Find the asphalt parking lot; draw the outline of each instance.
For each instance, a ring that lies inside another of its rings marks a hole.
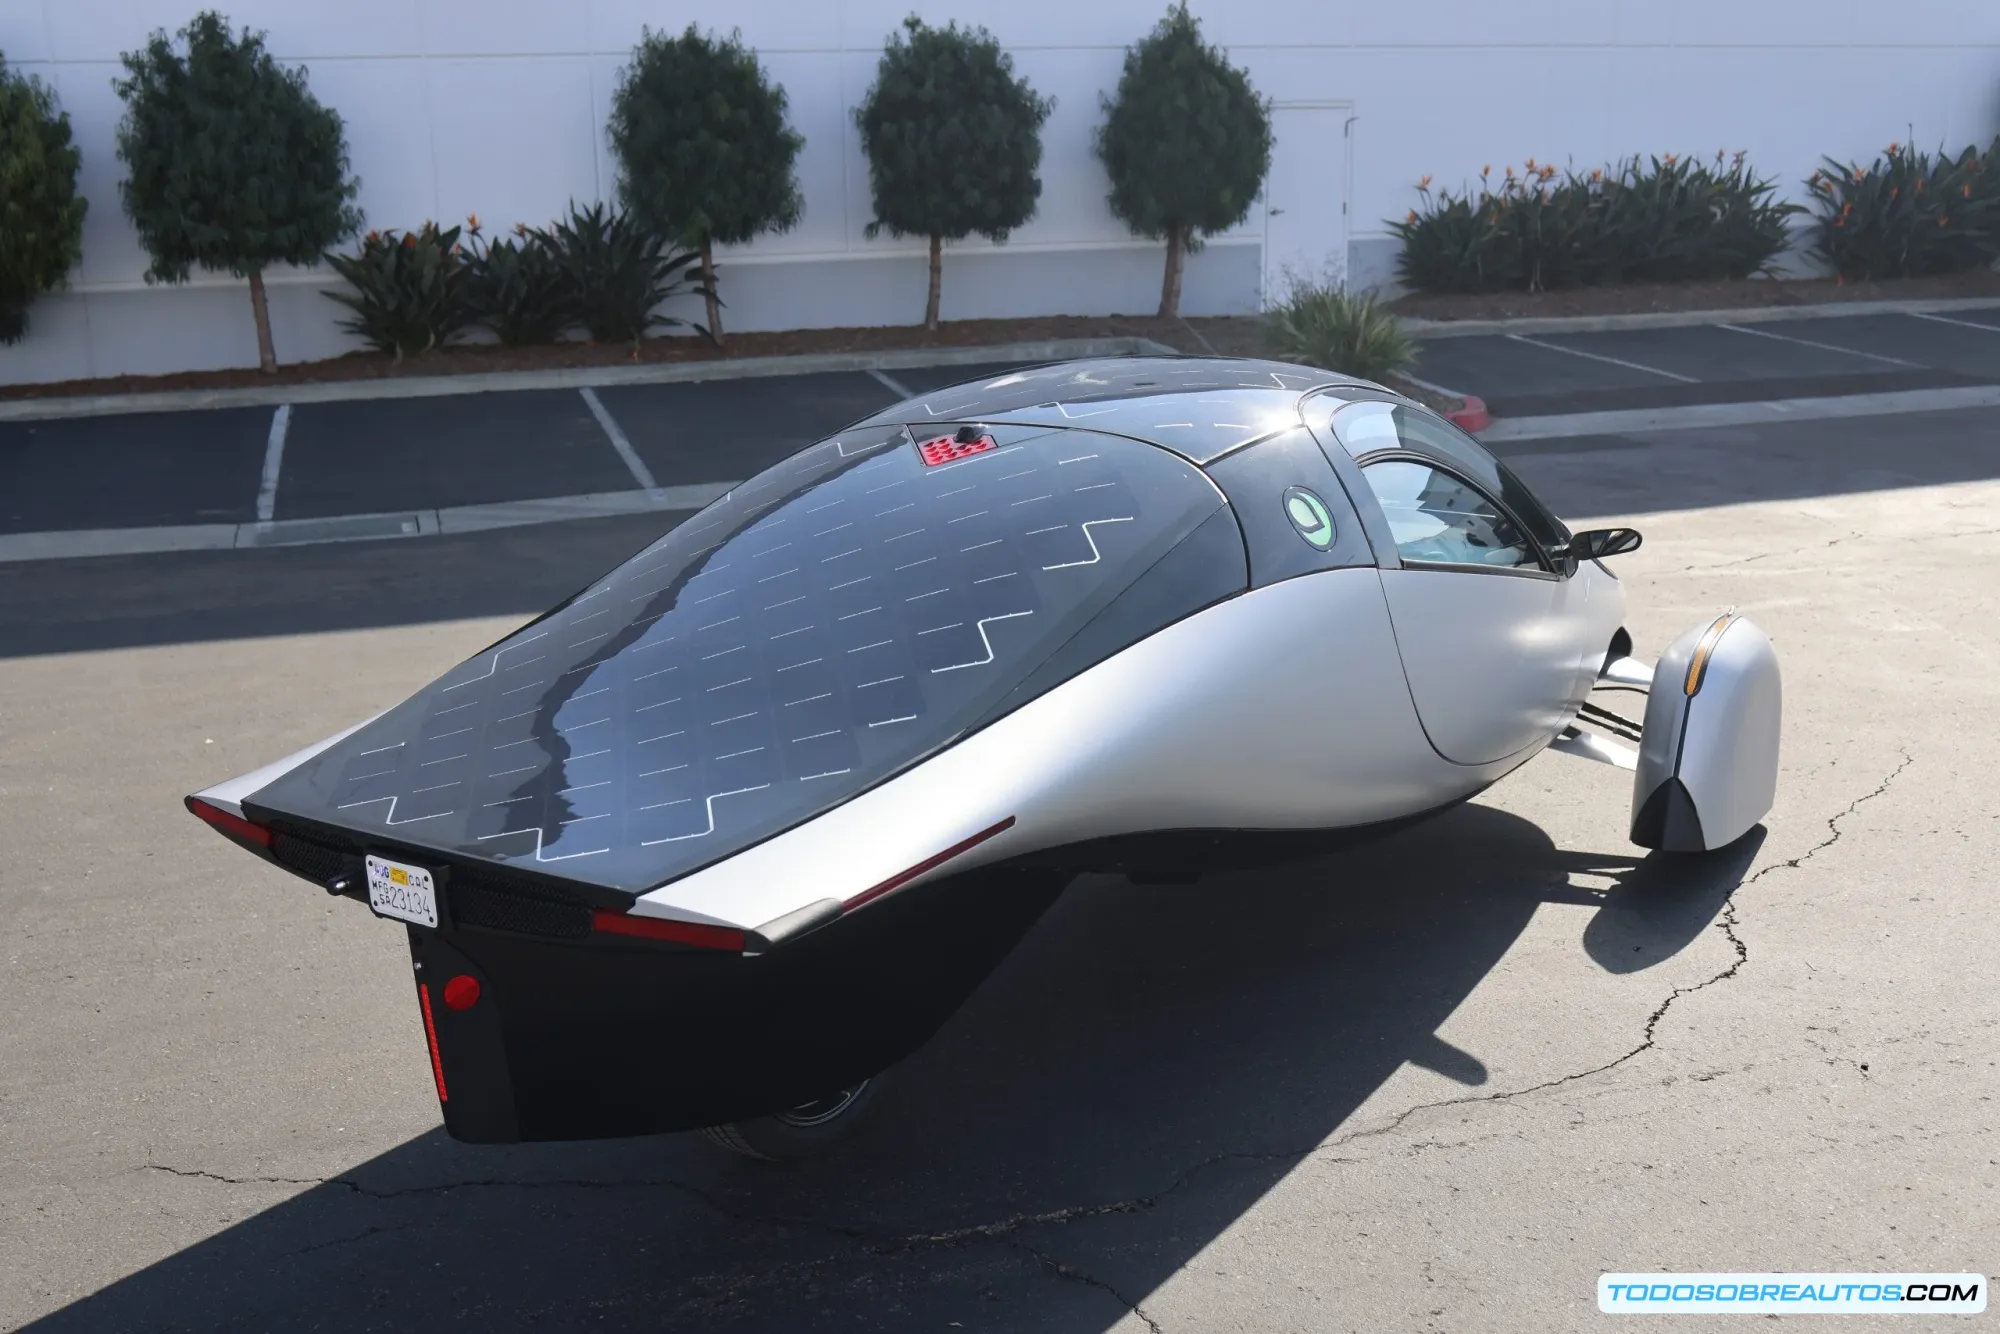
[[[0,422],[0,534],[244,524],[406,513],[531,500],[734,482],[908,394],[1001,372],[1005,366],[953,365],[880,372],[843,372],[690,382],[373,399],[265,407]]]
[[[1914,313],[1726,320],[1710,323],[1583,332],[1492,333],[1425,338],[1417,373],[1430,382],[1482,397],[1495,417],[1532,417],[1546,414],[1747,402],[2000,384],[2000,308]]]
[[[694,508],[777,459],[900,397],[1014,368],[1000,362],[573,389],[537,389],[0,422],[0,562],[70,555],[433,535],[576,516]],[[1431,384],[1481,397],[1504,428],[1581,414],[2000,387],[2000,306],[1822,317],[1753,311],[1731,321],[1575,332],[1489,332],[1424,338],[1418,373]]]
[[[728,1159],[691,1137],[503,1148],[458,1146],[441,1132],[399,931],[250,861],[184,814],[178,799],[386,706],[612,564],[672,521],[654,514],[375,542],[0,563],[0,792],[9,810],[0,880],[0,1327],[42,1330],[581,1329],[1523,1330],[1595,1327],[1594,1280],[1603,1270],[1992,1270],[2000,1247],[2000,992],[1985,984],[2000,913],[1994,894],[2000,474],[1989,411],[1521,439],[1504,450],[1566,518],[1637,525],[1647,545],[1619,562],[1642,655],[1726,605],[1768,629],[1785,660],[1787,730],[1778,803],[1763,829],[1708,859],[1644,857],[1624,840],[1629,796],[1614,771],[1549,755],[1435,824],[1341,856],[1172,888],[1080,881],[937,1039],[906,1066],[886,1113],[842,1156],[785,1170]],[[404,505],[496,494],[513,465],[422,466],[481,438],[475,425],[388,428],[358,421]],[[746,433],[678,472],[674,413],[600,391],[634,448],[668,479],[699,480],[782,442]],[[177,498],[29,498],[44,522],[186,522],[207,492]],[[596,480],[622,461],[559,396],[520,416]],[[235,506],[255,503],[269,412],[217,443]],[[316,473],[306,445],[290,498],[300,516],[376,499]],[[82,491],[135,451],[129,435],[88,472],[41,473]]]

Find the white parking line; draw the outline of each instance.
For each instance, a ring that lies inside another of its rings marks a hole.
[[[1873,360],[1916,369],[1918,363],[1878,354],[1860,351],[1835,345],[1733,324],[1716,324],[1715,328],[1781,341]]]
[[[906,386],[895,378],[878,369],[871,368],[867,372],[870,376],[903,398],[907,399],[915,397],[914,393]]]
[[[1614,365],[1686,383],[1700,383],[1696,378],[1625,360],[1544,342],[1524,334],[1508,334],[1509,339],[1538,347],[1564,353],[1577,357]]]
[[[1921,312],[1907,312],[1913,317],[1956,326],[1981,330],[1990,333],[2000,333],[2000,326],[1996,326]]]
[[[1896,415],[2000,407],[2000,385],[1975,385],[1942,389],[1901,391],[1742,403],[1707,404],[1655,409],[1632,409],[1501,419],[1477,435],[1484,442],[1566,438],[1585,435],[1704,429],[1718,427]]]
[[[591,412],[636,481],[647,491],[659,490],[658,484],[645,463],[637,453],[615,419],[604,406],[593,388],[585,387],[578,391]]]
[[[259,522],[266,523],[273,521],[282,463],[282,459],[291,411],[291,404],[281,404],[276,408],[269,430],[266,453],[256,506],[256,517]]]

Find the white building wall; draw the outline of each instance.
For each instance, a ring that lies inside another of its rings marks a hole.
[[[1419,175],[1452,185],[1527,158],[1592,167],[1629,152],[1744,150],[1793,197],[1822,154],[1869,159],[1893,138],[1956,148],[2000,130],[2000,5],[1954,0],[1524,0],[1406,0],[1398,5],[1261,0],[1195,0],[1206,28],[1278,103],[1345,104],[1352,141],[1325,147],[1327,181],[1273,181],[1273,193],[1312,200],[1358,283],[1385,281],[1395,252],[1383,222],[1411,208]],[[402,228],[477,212],[489,233],[613,193],[614,174],[601,133],[611,89],[642,25],[738,27],[791,97],[793,122],[808,140],[798,165],[808,207],[799,228],[720,256],[730,329],[915,323],[923,301],[922,243],[862,236],[871,215],[866,169],[850,114],[911,0],[740,0],[733,4],[612,0],[237,0],[229,18],[267,30],[279,58],[308,65],[315,95],[342,113],[369,226]],[[82,264],[68,292],[37,304],[26,342],[0,351],[0,383],[254,364],[254,337],[242,284],[223,276],[168,290],[143,284],[144,257],[117,201],[117,54],[190,17],[195,0],[0,0],[0,47],[11,64],[52,82],[76,129],[90,209]],[[915,6],[933,23],[955,18],[989,27],[1057,109],[1046,129],[1041,214],[1002,248],[977,240],[947,249],[945,317],[1150,312],[1158,297],[1159,248],[1132,239],[1109,213],[1089,141],[1127,45],[1158,20],[1163,0],[952,0]],[[1261,209],[1193,260],[1183,304],[1190,313],[1251,312],[1260,300],[1266,220]],[[273,276],[273,316],[282,360],[347,351],[325,271]]]

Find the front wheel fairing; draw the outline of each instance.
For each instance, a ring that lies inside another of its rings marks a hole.
[[[1129,439],[1076,430],[996,427],[991,447],[933,466],[904,428],[867,427],[812,447],[745,483],[556,610],[466,662],[415,696],[246,798],[246,806],[405,845],[634,892],[661,884],[783,831],[868,789],[986,719],[1038,666],[1226,502],[1200,470],[1168,451]]]

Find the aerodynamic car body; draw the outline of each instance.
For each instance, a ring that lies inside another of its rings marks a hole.
[[[1774,796],[1781,692],[1770,641],[1748,620],[1726,613],[1691,629],[1650,667],[1632,658],[1622,587],[1603,561],[1639,545],[1630,529],[1572,533],[1492,453],[1427,409],[1377,385],[1295,365],[1223,359],[1138,358],[1054,364],[927,394],[882,411],[746,481],[586,588],[385,713],[274,764],[189,797],[190,810],[258,855],[407,926],[422,1024],[447,1129],[465,1141],[571,1138],[702,1128],[736,1149],[782,1157],[851,1123],[877,1076],[929,1038],[1078,872],[1107,871],[1159,882],[1294,856],[1445,811],[1551,747],[1630,772],[1636,843],[1693,852],[1732,842],[1765,815]],[[1646,693],[1643,719],[1591,702],[1601,688]]]

